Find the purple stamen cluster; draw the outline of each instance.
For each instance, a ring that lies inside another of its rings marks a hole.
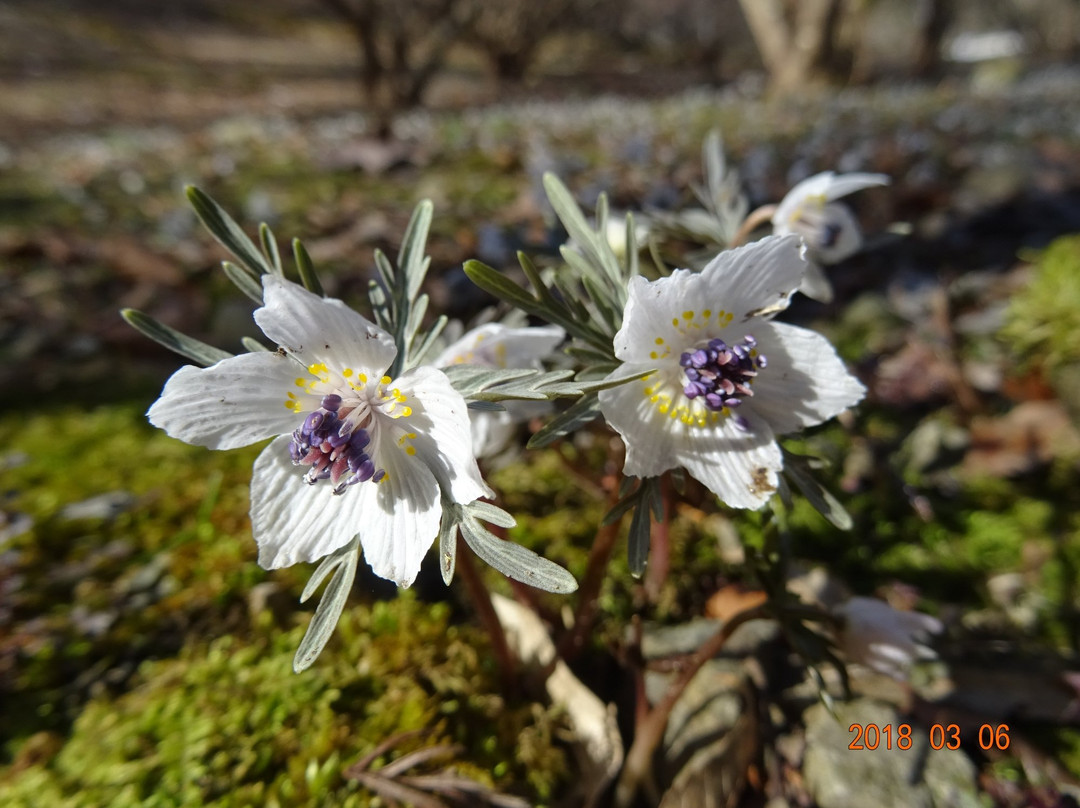
[[[332,394],[322,397],[320,408],[308,414],[302,426],[293,433],[290,451],[292,462],[297,465],[307,465],[311,467],[304,478],[307,483],[314,484],[320,480],[329,479],[335,486],[333,493],[340,494],[349,486],[371,479],[378,483],[386,472],[376,468],[372,459],[364,450],[370,442],[370,436],[364,428],[355,429],[353,423],[338,416],[343,399],[338,395]]]
[[[718,337],[710,340],[706,346],[681,354],[680,362],[686,378],[684,393],[688,399],[703,397],[707,407],[714,411],[738,407],[742,398],[753,395],[750,385],[758,370],[767,367],[766,357],[760,354],[755,357],[750,354],[757,344],[752,336],[747,335],[741,342],[730,346]]]

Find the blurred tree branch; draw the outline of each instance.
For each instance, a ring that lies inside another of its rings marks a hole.
[[[376,119],[376,132],[381,137],[388,137],[393,113],[419,104],[425,90],[444,63],[449,49],[472,23],[481,7],[470,0],[321,0],[322,4],[333,12],[351,28],[360,50],[360,80],[366,101]]]

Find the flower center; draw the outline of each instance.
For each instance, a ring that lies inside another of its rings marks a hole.
[[[347,487],[369,480],[379,482],[385,475],[385,471],[376,468],[372,459],[364,450],[371,441],[366,429],[360,427],[341,410],[342,398],[336,394],[329,394],[322,397],[320,408],[308,414],[301,427],[294,431],[289,449],[293,464],[311,466],[304,478],[307,483],[312,485],[323,479],[330,479],[334,487],[333,494],[341,494]]]
[[[715,337],[695,350],[681,353],[680,364],[684,368],[685,383],[683,390],[685,396],[691,400],[701,398],[705,406],[711,411],[718,412],[739,406],[743,398],[753,395],[751,385],[759,370],[767,366],[766,356],[756,353],[756,340],[747,334],[741,342],[729,346],[724,340]]]

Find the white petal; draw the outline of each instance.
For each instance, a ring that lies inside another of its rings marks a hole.
[[[759,373],[752,386],[754,396],[743,401],[744,408],[765,418],[776,433],[783,434],[820,423],[857,404],[865,394],[865,387],[849,372],[829,341],[816,332],[782,323],[764,322],[753,329],[760,353],[765,355],[768,363]]]
[[[391,438],[379,452],[401,455],[402,462],[412,465],[426,464],[446,492],[455,502],[465,503],[493,494],[483,481],[473,453],[470,420],[465,400],[451,385],[444,373],[434,367],[417,367],[395,379],[394,384],[406,397],[406,404],[413,412],[408,416],[391,420],[385,416],[380,417],[380,431],[385,430]],[[389,468],[384,457],[372,454],[376,464]],[[415,448],[415,455],[406,454],[409,447]]]
[[[808,203],[820,209],[826,203],[866,188],[890,184],[890,178],[885,174],[852,173],[838,175],[830,171],[814,175],[799,182],[792,188],[779,204],[773,215],[772,220],[776,232],[787,232],[791,221],[799,216],[799,208]]]
[[[808,261],[805,275],[798,291],[812,299],[827,304],[833,300],[834,295],[832,286],[821,266],[814,261]]]
[[[793,293],[800,285],[806,266],[800,239],[789,236],[770,236],[735,249],[722,252],[702,270],[701,275],[708,285],[702,290],[704,300],[716,300],[729,311],[735,311],[735,322],[746,318],[751,311],[764,308],[785,307]]]
[[[507,447],[516,430],[516,421],[509,411],[497,412],[484,412],[470,411],[473,453],[478,458],[484,459],[498,454]]]
[[[372,456],[378,466],[386,471],[386,477],[379,483],[361,483],[356,486],[364,523],[359,531],[366,561],[377,575],[406,588],[412,584],[421,566],[423,559],[438,533],[442,512],[439,484],[427,466],[393,447],[380,445],[392,436],[385,434],[373,439]]]
[[[637,380],[598,392],[601,412],[609,424],[622,436],[626,449],[624,471],[625,475],[643,477],[655,476],[678,465],[674,452],[674,441],[672,430],[679,428],[680,424],[659,411],[658,406],[643,389],[656,384],[656,375]],[[624,364],[607,378],[649,369],[649,364],[638,365]]]
[[[667,358],[676,363],[680,353],[699,340],[715,336],[729,324],[740,324],[750,317],[786,308],[791,296],[800,285],[806,265],[800,238],[794,236],[770,236],[750,244],[722,252],[699,273],[676,269],[670,277],[648,282],[639,276],[631,279],[623,323],[614,340],[615,356],[627,362],[648,363]]]
[[[364,531],[367,518],[360,489],[375,484],[363,483],[346,490],[342,495],[334,495],[329,480],[310,485],[302,480],[307,467],[292,465],[289,454],[290,436],[282,436],[271,443],[258,457],[254,466],[251,487],[251,517],[254,536],[259,548],[258,563],[267,570],[320,559],[347,543],[356,533]]]
[[[240,355],[223,360],[208,368],[183,367],[168,380],[160,396],[147,413],[150,422],[171,436],[190,443],[215,449],[231,449],[250,444],[272,436],[291,432],[299,424],[296,412],[286,408],[289,391],[304,396],[293,384],[298,368],[296,361],[283,354],[259,351]]]
[[[474,364],[503,368],[532,368],[538,360],[548,357],[565,338],[565,332],[558,326],[511,328],[499,323],[489,323],[470,331],[443,351],[432,364],[436,367],[445,367],[452,364]]]
[[[691,284],[700,288],[699,276],[689,270],[677,269],[667,278],[650,281],[641,276],[631,278],[621,327],[615,336],[613,345],[616,356],[626,362],[648,362],[652,353],[663,354],[664,350],[673,350],[684,341],[682,312],[686,311],[686,287]]]
[[[887,174],[861,173],[856,172],[837,175],[834,176],[825,191],[826,200],[830,202],[858,191],[869,188],[883,186],[890,184],[891,180]]]
[[[750,430],[745,432],[736,427],[731,418],[723,419],[714,426],[687,428],[679,441],[678,460],[690,474],[704,484],[726,504],[731,507],[755,509],[762,507],[777,489],[777,473],[783,466],[782,455],[767,424],[756,418],[750,417]]]
[[[255,320],[267,337],[301,358],[304,363],[325,362],[337,371],[346,366],[380,375],[391,365],[397,353],[392,336],[337,299],[318,297],[300,286],[273,275],[267,274],[263,276],[264,306],[255,312]]]
[[[829,247],[824,245],[825,239],[819,238],[814,241],[813,256],[823,264],[835,264],[855,254],[862,246],[862,235],[857,221],[849,209],[839,204],[827,204],[823,212],[823,221],[836,230],[831,236]]]

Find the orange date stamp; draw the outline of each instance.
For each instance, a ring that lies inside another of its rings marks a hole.
[[[864,724],[852,723],[848,731],[854,735],[848,746],[848,750],[868,750],[887,749],[910,750],[913,745],[912,726],[906,723],[895,725],[889,724],[879,725],[872,723]],[[948,749],[952,750],[959,749],[961,745],[961,728],[956,724],[935,724],[928,727],[929,745],[934,750]],[[1009,729],[1008,724],[982,724],[979,729],[977,741],[980,749],[985,750],[995,749],[1004,750],[1010,746]]]

